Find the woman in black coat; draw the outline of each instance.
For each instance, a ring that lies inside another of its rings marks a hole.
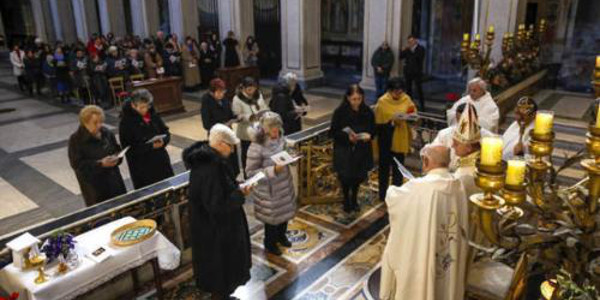
[[[346,92],[344,101],[335,111],[332,118],[330,130],[330,135],[334,141],[334,150],[333,157],[334,169],[337,173],[343,189],[344,199],[344,211],[349,212],[352,210],[358,211],[357,197],[359,186],[362,182],[366,180],[368,173],[373,167],[373,159],[371,141],[375,133],[375,119],[374,114],[370,108],[364,103],[364,91],[356,84],[350,86]]]
[[[103,126],[104,114],[101,108],[97,106],[91,105],[83,108],[80,113],[80,119],[81,123],[78,129],[69,139],[68,154],[71,167],[74,169],[86,205],[90,206],[103,201],[117,196],[126,193],[126,188],[124,183],[118,165],[123,161],[116,156],[121,150],[121,148],[112,132]]]
[[[251,192],[249,188],[241,189],[235,181],[233,172],[228,163],[227,157],[231,155],[235,146],[239,141],[232,130],[225,125],[217,124],[212,129],[209,135],[209,143],[199,142],[184,150],[183,159],[186,166],[190,171],[189,184],[190,238],[192,245],[193,268],[197,287],[204,291],[212,293],[212,299],[226,299],[239,286],[244,284],[250,279],[251,255],[248,225],[243,207],[245,196]]]
[[[215,124],[219,123],[229,125],[235,120],[235,116],[232,111],[231,105],[231,101],[225,97],[226,93],[226,86],[224,81],[218,77],[210,81],[208,92],[207,92],[202,96],[201,115],[204,129],[208,132]]]
[[[269,104],[271,110],[275,112],[281,116],[283,123],[283,128],[285,135],[293,134],[301,130],[302,127],[300,114],[296,110],[293,100],[291,97],[291,92],[286,82],[280,82],[273,88],[272,93],[272,98]]]
[[[124,102],[122,109],[122,116],[119,127],[120,137],[121,143],[123,147],[130,147],[126,155],[133,185],[137,189],[147,186],[173,176],[174,174],[166,147],[170,140],[170,134],[168,128],[152,107],[152,95],[147,89],[140,89],[133,92],[131,100]],[[155,137],[161,135],[165,136],[152,142],[147,142]]]

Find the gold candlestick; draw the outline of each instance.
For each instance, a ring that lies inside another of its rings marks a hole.
[[[500,241],[493,225],[493,216],[497,209],[504,205],[504,199],[494,194],[504,187],[504,177],[507,163],[503,162],[493,166],[487,166],[483,165],[478,161],[476,165],[477,167],[475,182],[477,186],[483,190],[483,194],[476,194],[471,196],[469,200],[479,207],[479,211],[480,227],[488,240],[496,245],[500,245]]]
[[[549,133],[539,134],[534,131],[531,134],[529,144],[530,153],[534,156],[527,163],[528,168],[532,175],[532,185],[530,185],[532,198],[538,207],[543,208],[547,206],[544,199],[543,192],[544,180],[547,173],[551,166],[549,162],[543,159],[552,154],[553,148],[554,132],[550,131]]]
[[[600,128],[593,125],[590,125],[588,129],[589,130],[587,134],[586,145],[587,150],[591,157],[591,159],[582,160],[581,165],[585,168],[588,173],[589,178],[588,185],[588,189],[589,193],[588,197],[589,213],[595,213],[597,209],[597,203],[600,196]]]

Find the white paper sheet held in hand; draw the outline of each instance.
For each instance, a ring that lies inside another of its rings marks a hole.
[[[285,166],[293,163],[297,161],[301,158],[301,156],[293,157],[286,151],[284,150],[271,156],[271,160],[277,165],[281,166]]]
[[[266,176],[263,172],[259,172],[255,174],[255,175],[244,182],[240,184],[240,188],[243,189],[250,186],[254,186],[259,183],[262,179],[266,178]]]
[[[116,158],[119,159],[123,158],[128,150],[129,150],[130,146],[127,147],[121,151],[117,156],[116,154]]]
[[[310,109],[310,106],[306,105],[301,105],[303,106],[295,106],[294,109],[295,107],[295,112],[298,113],[308,113]]]
[[[370,134],[366,132],[356,133],[349,127],[346,127],[341,130],[343,131],[349,135],[353,135],[352,134],[356,135],[356,138],[363,141],[371,139],[371,135]]]
[[[395,157],[393,158],[397,165],[397,167],[401,173],[404,177],[410,180],[415,178],[413,174],[401,163]]]
[[[165,141],[163,140],[168,136],[165,134],[159,134],[161,135],[157,135],[153,137],[146,142],[147,144],[151,144],[155,142],[156,141],[161,140]]]

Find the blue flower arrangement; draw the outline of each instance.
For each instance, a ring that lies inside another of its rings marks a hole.
[[[57,232],[52,235],[44,241],[41,251],[47,256],[48,262],[52,262],[55,259],[61,254],[67,259],[69,253],[75,248],[75,244],[76,242],[71,234],[64,232]]]

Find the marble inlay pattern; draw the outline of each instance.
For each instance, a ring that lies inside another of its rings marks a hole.
[[[282,248],[283,257],[297,264],[301,262],[326,245],[338,236],[338,233],[297,217],[288,223],[287,237],[292,242],[293,246],[290,248]],[[264,236],[264,228],[255,233],[251,238],[252,243],[259,248],[264,248],[263,242]]]
[[[360,208],[360,212],[348,213],[344,212],[342,203],[314,205],[307,205],[299,210],[324,221],[337,224],[346,228],[350,228],[383,205],[383,202],[378,200],[378,194],[370,192],[364,184],[360,189],[358,201]]]
[[[37,208],[38,206],[9,183],[2,178],[0,178],[0,218],[5,218],[21,213]]]
[[[373,270],[378,267],[389,233],[389,226],[386,227],[339,263],[335,267],[331,269],[302,293],[298,295],[295,299],[299,300],[328,299],[349,299],[356,295],[356,291],[361,289],[361,287]]]

